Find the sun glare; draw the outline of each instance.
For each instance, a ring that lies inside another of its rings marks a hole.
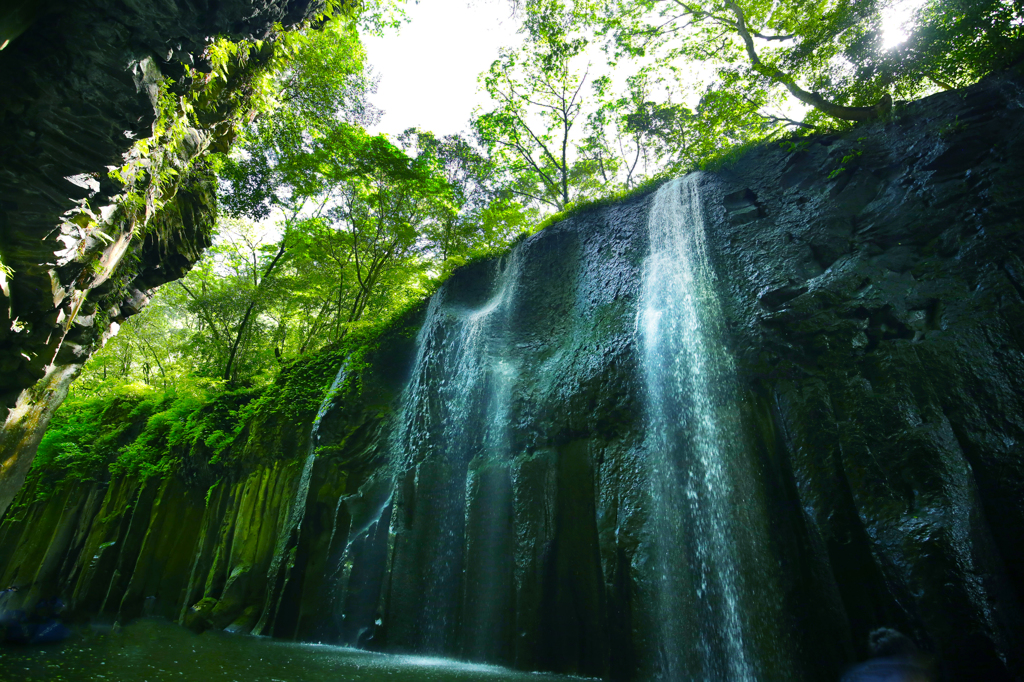
[[[883,29],[883,49],[890,50],[906,41],[913,26],[914,13],[924,4],[924,0],[897,0],[881,13]]]

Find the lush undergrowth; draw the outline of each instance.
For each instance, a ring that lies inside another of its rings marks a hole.
[[[57,482],[94,482],[107,480],[114,475],[129,475],[144,480],[178,473],[211,484],[232,466],[247,460],[304,455],[296,446],[304,441],[321,404],[327,399],[340,368],[345,367],[343,379],[333,390],[355,400],[362,390],[362,378],[383,338],[392,333],[408,333],[409,321],[423,306],[419,301],[381,323],[360,325],[335,346],[283,365],[276,379],[267,385],[226,389],[222,382],[200,379],[183,382],[165,391],[144,383],[118,383],[112,380],[109,385],[87,395],[71,394],[55,415],[42,440],[29,477],[31,499],[22,500],[22,505],[50,496]]]

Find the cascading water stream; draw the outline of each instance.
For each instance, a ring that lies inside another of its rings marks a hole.
[[[501,447],[498,441],[507,440],[507,428],[497,422],[506,422],[515,369],[494,351],[503,338],[520,276],[521,249],[516,249],[500,263],[495,292],[483,307],[469,311],[457,305],[439,306],[440,296],[435,296],[425,322],[412,377],[408,384],[390,445],[392,467],[397,480],[407,471],[415,471],[416,509],[429,509],[429,526],[422,527],[423,541],[417,561],[422,563],[422,592],[416,596],[419,626],[414,645],[421,651],[440,653],[451,649],[464,562],[466,475],[468,464],[482,449]]]
[[[447,337],[451,330],[438,304],[439,296],[433,296],[423,328],[411,381],[406,391],[400,413],[399,424],[391,443],[392,462],[406,469],[417,454],[425,452],[424,446],[431,441],[431,428],[439,420],[443,429],[442,450],[448,459],[469,439],[465,430],[473,425],[473,410],[479,398],[478,391],[484,374],[494,369],[492,359],[488,357],[491,340],[488,336],[496,322],[507,322],[508,314],[518,286],[521,263],[520,249],[516,248],[500,264],[496,292],[483,307],[463,315],[456,321],[457,331],[453,338]],[[432,402],[441,415],[435,415]]]
[[[487,312],[490,335],[485,343],[481,359],[486,368],[485,405],[482,412],[482,448],[471,463],[465,485],[466,502],[464,512],[464,553],[461,656],[470,660],[493,661],[507,659],[504,642],[509,639],[512,571],[507,558],[512,549],[506,546],[512,535],[511,511],[513,506],[511,482],[508,466],[512,458],[512,435],[511,431],[513,394],[518,376],[518,364],[509,351],[509,337],[519,274],[519,260],[506,266],[511,275],[503,281],[498,305]]]
[[[647,447],[653,506],[650,515],[656,561],[655,592],[659,645],[656,666],[661,679],[755,680],[757,667],[746,631],[741,597],[745,589],[739,549],[744,540],[734,487],[737,476],[744,476],[735,368],[723,344],[725,326],[713,269],[707,253],[697,173],[664,185],[655,195],[648,219],[650,252],[644,266],[638,325],[642,344],[647,416]]]

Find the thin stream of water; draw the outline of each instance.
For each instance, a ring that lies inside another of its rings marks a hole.
[[[433,369],[435,378],[440,377],[440,389],[431,387],[438,395],[442,417],[435,452],[449,468],[453,487],[465,480],[465,469],[481,447],[500,447],[507,439],[506,422],[513,378],[495,353],[501,346],[510,311],[518,286],[521,267],[521,249],[515,249],[501,263],[496,292],[486,304],[455,321],[456,333],[440,358],[439,366]],[[428,573],[424,606],[428,651],[442,651],[459,600],[460,574],[464,565],[465,487],[462,483],[461,490],[442,493],[445,503],[435,507],[436,519],[441,531],[440,545]],[[424,403],[431,398],[425,395],[420,401]]]
[[[459,608],[465,557],[466,494],[467,469],[471,460],[483,450],[499,453],[507,450],[509,409],[517,369],[502,357],[507,327],[519,283],[522,249],[516,249],[499,264],[493,295],[479,308],[467,309],[438,295],[432,298],[417,340],[417,350],[410,379],[405,389],[389,436],[388,477],[399,488],[412,474],[417,508],[430,515],[418,532],[423,537],[404,551],[416,553],[417,592],[409,596],[404,608],[419,614],[412,625],[406,621],[389,631],[399,645],[430,653],[452,653],[454,628]],[[404,530],[393,525],[409,520],[396,513],[391,519],[391,539],[401,538]],[[363,530],[352,528],[348,544],[358,541]],[[345,590],[346,579],[335,581]]]

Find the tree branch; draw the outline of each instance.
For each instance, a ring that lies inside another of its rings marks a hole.
[[[231,370],[241,341],[247,329],[248,321],[259,300],[260,289],[266,281],[283,256],[286,250],[286,241],[282,239],[277,253],[264,272],[263,276],[253,293],[253,297],[248,306],[241,322],[233,344],[230,350],[228,359],[223,377],[225,381],[229,381],[231,376]]]
[[[776,68],[763,64],[756,53],[752,37],[746,26],[744,13],[734,0],[726,0],[726,6],[732,11],[736,18],[734,26],[744,43],[750,61],[755,71],[771,80],[784,85],[795,98],[812,106],[830,116],[844,120],[859,121],[872,120],[888,114],[892,106],[892,98],[887,92],[878,103],[869,107],[847,107],[829,102],[817,93],[807,91],[797,85],[793,77]]]

